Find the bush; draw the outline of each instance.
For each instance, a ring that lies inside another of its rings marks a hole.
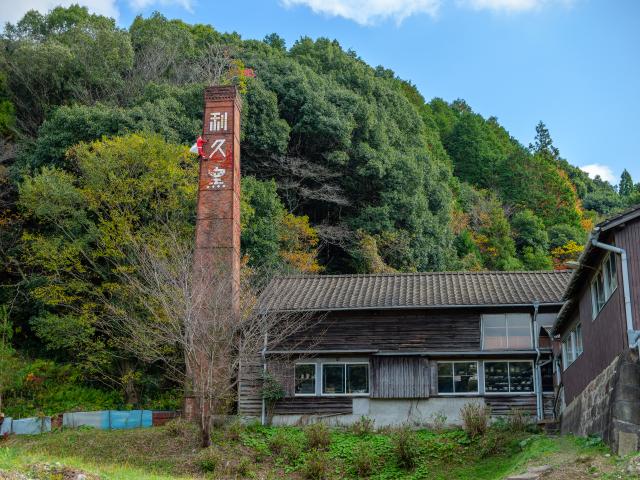
[[[197,463],[200,468],[203,472],[211,473],[214,472],[222,466],[224,460],[222,454],[218,450],[213,447],[209,447],[201,451],[198,455],[197,459]]]
[[[302,468],[302,472],[305,478],[309,480],[325,480],[329,477],[331,463],[327,454],[319,450],[313,450],[306,456],[306,460]]]
[[[531,423],[532,423],[530,414],[526,412],[521,409],[516,408],[512,408],[510,414],[507,418],[507,427],[510,431],[517,432],[523,432],[527,431]]]
[[[268,443],[270,451],[275,455],[283,458],[290,464],[294,463],[301,454],[302,450],[299,441],[290,435],[284,430],[278,429],[275,434],[269,438]]]
[[[430,416],[432,429],[436,432],[442,432],[446,429],[448,417],[443,410],[439,410]]]
[[[224,438],[228,441],[236,442],[240,440],[241,436],[245,429],[245,428],[241,421],[236,419],[229,423],[225,425],[224,430]]]
[[[391,437],[391,441],[394,453],[400,466],[404,468],[411,469],[416,465],[420,452],[420,444],[419,439],[415,433],[406,425],[395,430]]]
[[[352,433],[358,436],[363,436],[372,434],[374,431],[374,420],[370,418],[365,416],[361,416],[361,418],[352,425],[351,428]]]
[[[168,435],[172,437],[186,437],[195,434],[197,429],[194,423],[186,421],[182,418],[174,418],[166,423],[165,430]]]
[[[369,445],[365,443],[360,443],[353,449],[352,460],[355,471],[359,478],[369,477],[370,475],[374,473],[378,463],[378,458],[374,452],[373,448]]]
[[[307,445],[309,449],[322,450],[327,450],[331,443],[331,433],[329,428],[324,423],[317,423],[309,425],[305,429],[305,433],[307,441]]]
[[[482,404],[479,402],[468,402],[461,408],[460,413],[463,423],[463,427],[469,436],[473,438],[485,434],[488,428],[490,420],[491,412],[490,406]]]

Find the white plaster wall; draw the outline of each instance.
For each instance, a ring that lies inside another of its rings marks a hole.
[[[482,397],[433,397],[428,399],[414,400],[400,400],[359,398],[355,397],[353,401],[353,414],[325,415],[276,415],[273,419],[273,425],[289,425],[310,423],[322,421],[331,425],[350,425],[364,416],[374,419],[376,427],[393,426],[405,424],[422,425],[433,423],[433,416],[442,413],[447,417],[447,424],[456,425],[461,425],[460,410],[466,403],[473,401],[485,404]]]

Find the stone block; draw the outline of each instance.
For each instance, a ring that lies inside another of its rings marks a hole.
[[[625,456],[635,452],[638,450],[638,434],[630,432],[618,431],[617,434],[617,454],[621,456]]]

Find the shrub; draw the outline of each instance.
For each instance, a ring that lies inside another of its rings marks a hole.
[[[361,416],[361,418],[352,425],[351,430],[355,435],[360,436],[371,435],[374,431],[374,420],[370,418],[365,416]]]
[[[208,473],[214,472],[222,466],[223,462],[223,456],[216,448],[210,447],[201,451],[198,455],[197,459],[197,463],[201,470]]]
[[[420,443],[416,434],[407,426],[405,425],[395,430],[391,437],[391,441],[394,453],[400,466],[408,469],[412,468],[416,465],[420,452]]]
[[[525,432],[528,428],[531,423],[531,418],[530,414],[526,412],[521,409],[516,408],[512,408],[510,414],[507,418],[507,428],[514,432]]]
[[[430,416],[432,429],[436,432],[441,432],[446,429],[448,417],[443,410],[439,410]]]
[[[224,430],[224,438],[229,441],[240,441],[241,435],[245,429],[244,425],[242,424],[240,420],[237,419],[225,425]]]
[[[374,473],[378,463],[378,458],[371,447],[371,446],[365,443],[360,443],[353,449],[352,460],[355,471],[359,478],[369,477],[370,475]]]
[[[461,408],[460,413],[463,423],[463,427],[464,429],[470,437],[474,438],[485,433],[489,425],[491,413],[490,406],[482,404],[479,402],[468,402]]]
[[[283,458],[290,464],[294,463],[301,454],[302,450],[299,441],[290,435],[284,430],[278,429],[274,435],[269,438],[268,442],[269,448],[273,454]]]
[[[248,458],[243,456],[235,466],[235,473],[243,478],[247,477],[251,471],[251,467],[252,461]]]
[[[182,418],[174,418],[166,423],[165,430],[168,435],[172,437],[186,437],[195,434],[196,430],[196,426],[191,422],[186,421]]]
[[[331,443],[331,433],[328,427],[322,423],[315,423],[305,427],[305,432],[308,448],[318,450],[327,450]]]
[[[302,468],[302,472],[305,478],[309,480],[325,480],[329,477],[331,463],[327,454],[319,450],[313,450],[306,456],[306,460]]]

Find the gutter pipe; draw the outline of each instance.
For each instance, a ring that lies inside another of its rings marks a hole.
[[[640,337],[640,331],[635,330],[633,321],[630,289],[628,267],[628,259],[626,251],[624,249],[598,241],[599,229],[595,231],[595,233],[591,240],[592,246],[621,255],[622,271],[623,289],[628,342],[629,348],[640,347],[638,341]]]
[[[264,335],[263,348],[261,354],[262,361],[263,367],[263,378],[265,378],[267,373],[267,363],[266,359],[267,345],[267,334],[266,331]],[[261,425],[264,426],[266,425],[266,401],[263,394],[262,396],[261,405]]]
[[[541,354],[539,344],[539,332],[538,319],[537,321],[539,307],[540,305],[538,301],[534,301],[533,306],[534,310],[533,319],[533,325],[534,333],[533,331],[534,344],[536,355],[534,377],[536,397],[536,410],[538,421],[543,420],[544,414],[542,402],[543,402],[542,387],[540,362]]]

